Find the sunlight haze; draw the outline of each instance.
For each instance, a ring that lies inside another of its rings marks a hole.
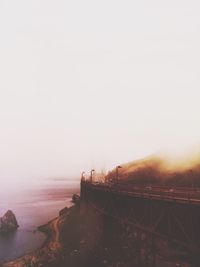
[[[200,5],[199,1],[182,1],[178,0],[168,1],[111,1],[17,0],[0,0],[0,126],[0,178],[2,182],[23,180],[32,181],[43,178],[66,177],[79,177],[83,170],[89,172],[90,168],[108,170],[119,164],[127,162],[162,151],[180,151],[200,145],[200,80],[199,76],[200,66]]]

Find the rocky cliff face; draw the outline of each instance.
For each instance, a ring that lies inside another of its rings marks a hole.
[[[16,218],[14,214],[11,210],[8,210],[4,215],[4,216],[0,218],[0,233],[3,232],[8,232],[12,230],[16,230],[19,226],[17,222]]]

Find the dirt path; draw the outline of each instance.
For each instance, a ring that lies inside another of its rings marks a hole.
[[[62,219],[59,217],[57,217],[46,225],[46,226],[49,230],[48,229],[49,235],[49,241],[41,248],[35,251],[17,259],[5,263],[0,266],[3,267],[23,267],[27,266],[27,263],[35,262],[39,262],[45,260],[47,256],[50,260],[55,258],[55,253],[56,253],[61,249],[60,236],[60,228],[62,223]]]
[[[48,245],[48,247],[52,249],[52,250],[56,250],[60,248],[61,248],[60,237],[60,235],[59,230],[61,225],[61,221],[59,217],[57,218],[53,221],[52,220],[51,225],[52,237]]]

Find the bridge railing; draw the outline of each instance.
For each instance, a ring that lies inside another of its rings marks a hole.
[[[140,197],[161,200],[172,201],[196,204],[196,205],[200,205],[200,189],[175,187],[159,186],[148,186],[134,185],[119,183],[115,183],[103,182],[105,183],[84,181],[83,182],[99,190],[102,190],[120,194]]]

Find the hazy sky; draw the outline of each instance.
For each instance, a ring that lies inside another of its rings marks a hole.
[[[175,150],[200,143],[200,1],[170,0],[117,1],[111,0],[92,1],[40,0],[0,0],[0,172],[0,179],[31,179],[51,177],[77,176],[83,170],[88,171],[92,168],[112,168],[118,164],[133,160],[163,150]]]

